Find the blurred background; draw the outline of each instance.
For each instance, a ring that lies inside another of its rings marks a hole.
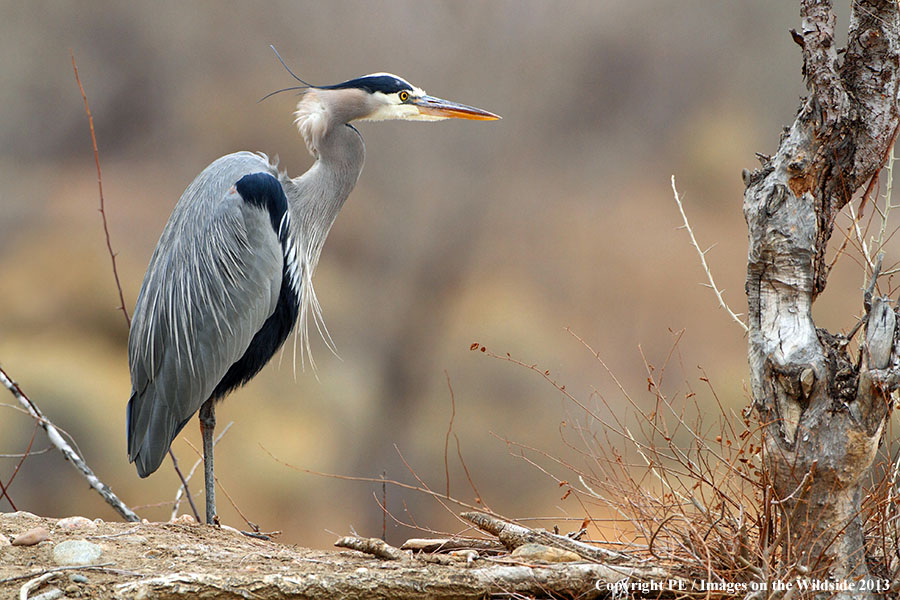
[[[265,151],[296,176],[312,163],[292,121],[292,92],[257,102],[265,93],[294,84],[268,47],[273,43],[299,77],[325,85],[372,72],[393,71],[433,94],[500,113],[502,122],[362,123],[368,154],[362,177],[330,233],[316,277],[317,294],[340,357],[314,339],[317,371],[295,369],[291,347],[218,410],[219,426],[235,421],[217,448],[217,477],[241,511],[264,530],[284,530],[283,540],[324,548],[339,534],[382,535],[381,485],[323,477],[286,468],[267,453],[299,468],[345,476],[394,479],[419,485],[396,451],[430,488],[446,492],[445,441],[455,399],[454,433],[479,495],[493,510],[511,516],[583,517],[582,507],[502,441],[513,440],[574,462],[582,449],[561,439],[562,424],[583,418],[576,406],[534,372],[469,348],[474,342],[547,371],[572,394],[605,414],[601,398],[625,417],[632,409],[609,374],[567,328],[589,343],[639,405],[653,407],[642,353],[655,366],[665,362],[677,333],[684,329],[667,383],[673,398],[700,387],[701,366],[728,411],[746,406],[746,343],[742,331],[716,304],[672,198],[670,176],[674,174],[697,236],[719,284],[735,312],[745,312],[746,232],[742,214],[741,169],[757,166],[754,152],[773,152],[803,93],[799,51],[787,31],[799,23],[794,3],[602,0],[556,3],[533,0],[482,2],[17,2],[3,0],[0,41],[0,363],[54,422],[73,436],[89,464],[141,517],[167,521],[178,482],[169,462],[147,480],[139,480],[125,453],[125,406],[130,393],[126,334],[99,216],[97,184],[88,126],[68,55],[73,50],[95,119],[109,224],[129,312],[133,307],[147,263],[173,205],[194,176],[216,157],[239,149]],[[18,508],[47,516],[118,517],[56,452],[28,456],[8,491]],[[846,260],[815,307],[819,326],[847,329],[859,308],[860,267]],[[386,506],[397,519],[441,530],[461,529],[447,512],[425,495],[388,485]],[[33,420],[8,406],[0,406],[0,454],[24,453],[34,432]],[[474,503],[452,435],[448,458],[451,494]],[[197,459],[198,427],[192,422],[172,446],[186,471]],[[223,494],[218,504],[223,523],[246,528]],[[0,477],[6,483],[20,459],[0,457]],[[388,518],[389,541],[412,535]],[[33,450],[49,445],[39,430]]]

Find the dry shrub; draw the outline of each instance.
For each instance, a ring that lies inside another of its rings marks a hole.
[[[640,396],[633,395],[608,368],[599,355],[579,336],[572,334],[594,356],[603,373],[611,378],[620,393],[613,402],[594,389],[586,402],[538,366],[485,350],[486,354],[536,372],[577,408],[578,418],[563,423],[559,433],[576,458],[568,461],[545,451],[505,439],[517,455],[565,488],[564,499],[574,495],[585,513],[588,530],[599,536],[596,543],[632,553],[697,583],[697,588],[684,592],[686,597],[744,597],[752,584],[763,583],[769,591],[758,596],[765,599],[781,583],[814,578],[814,572],[794,562],[779,507],[784,500],[775,497],[763,467],[762,428],[752,419],[750,404],[739,412],[723,403],[702,368],[692,377],[686,372],[678,345],[684,332],[673,332],[673,344],[660,368],[653,366],[641,352],[647,372],[646,388]],[[870,569],[875,576],[894,581],[900,564],[898,482],[900,478],[900,447],[891,434],[890,443],[882,448],[883,459],[876,464],[863,510],[867,528]],[[674,369],[681,370],[677,383],[670,373]],[[806,484],[798,478],[797,494]]]

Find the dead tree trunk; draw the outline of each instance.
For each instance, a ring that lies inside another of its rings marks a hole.
[[[852,3],[848,48],[842,53],[834,44],[835,18],[830,0],[801,0],[801,29],[791,32],[803,53],[803,72],[809,92],[790,128],[783,133],[777,153],[753,173],[745,172],[744,212],[750,234],[746,289],[749,306],[749,358],[754,405],[764,430],[764,455],[770,483],[769,495],[783,533],[773,540],[781,546],[780,578],[794,576],[854,580],[868,576],[860,511],[862,478],[869,472],[891,407],[891,393],[899,386],[900,360],[895,309],[887,298],[872,298],[875,274],[866,299],[865,333],[858,361],[847,353],[847,337],[817,329],[811,315],[812,302],[825,288],[829,269],[824,256],[837,213],[860,191],[870,195],[896,135],[898,123],[898,57],[900,53],[900,23],[897,0],[860,0]]]

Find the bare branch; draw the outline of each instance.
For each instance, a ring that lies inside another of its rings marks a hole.
[[[573,552],[587,559],[604,562],[618,562],[634,559],[625,554],[577,541],[562,535],[558,535],[539,529],[534,530],[479,512],[467,512],[459,515],[481,529],[494,535],[509,548],[514,548],[529,543],[537,543]]]
[[[17,384],[0,367],[0,381],[13,395],[46,432],[51,443],[62,452],[63,456],[87,479],[91,487],[97,491],[122,517],[129,521],[140,521],[139,517],[120,500],[107,485],[100,481],[84,461],[63,438],[56,426],[45,417],[34,403],[28,398]]]
[[[703,268],[707,276],[709,282],[709,286],[714,292],[718,300],[719,304],[731,317],[736,322],[741,326],[746,334],[749,330],[747,324],[735,313],[730,308],[724,300],[722,293],[717,286],[705,258],[706,253],[713,248],[711,247],[705,251],[701,250],[685,212],[680,198],[675,185],[675,175],[671,176],[671,185],[675,201],[677,205],[683,220],[685,228],[689,234],[691,242],[698,254]]]
[[[338,547],[346,548],[356,550],[365,553],[387,560],[403,560],[409,558],[409,554],[377,538],[364,538],[353,536],[346,536],[337,540],[334,545]]]
[[[101,216],[107,248],[112,264],[112,268],[118,292],[120,303],[120,308],[126,320],[127,325],[130,329],[130,318],[127,310],[122,287],[117,269],[116,256],[111,244],[110,235],[106,216],[98,149],[92,116],[86,95],[79,76],[74,55],[70,49],[71,60],[77,83],[83,99],[86,114],[88,118],[98,181],[99,195],[99,211]]]
[[[170,447],[168,453],[172,461],[173,467],[181,483],[176,495],[173,505],[171,520],[176,518],[182,496],[186,495],[194,516],[197,522],[202,522],[200,518],[198,510],[194,502],[188,486],[188,481],[181,471],[174,453]],[[193,474],[194,470],[193,468],[190,474]],[[194,467],[196,469],[196,462]]]

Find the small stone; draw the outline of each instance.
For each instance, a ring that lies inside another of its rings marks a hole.
[[[2,534],[0,534],[0,548],[2,548],[11,545],[11,543],[9,539],[6,535]]]
[[[64,592],[57,588],[51,588],[46,591],[40,594],[31,597],[31,600],[56,600],[64,596]]]
[[[526,560],[535,560],[547,562],[572,562],[584,560],[580,556],[572,552],[539,544],[525,544],[516,548],[510,555],[514,557]]]
[[[49,531],[43,527],[38,527],[29,530],[15,537],[12,541],[12,545],[21,546],[29,546],[37,544],[48,539],[49,537]]]
[[[74,516],[61,519],[57,522],[57,528],[65,530],[90,529],[97,529],[97,524],[93,521],[81,516]]]
[[[141,544],[143,545],[148,544],[148,540],[145,536],[139,535],[128,535],[130,536],[125,536],[119,539],[123,542],[131,544]]]
[[[16,520],[25,518],[26,519],[38,519],[37,515],[31,513],[26,511],[17,511],[10,513],[0,513],[0,517],[1,516],[6,519]]]
[[[67,540],[56,545],[53,549],[52,556],[55,563],[62,566],[71,565],[85,565],[94,563],[98,560],[102,553],[100,546],[84,540]]]
[[[184,514],[180,515],[171,521],[171,523],[180,524],[194,524],[197,522],[191,514]]]
[[[85,576],[81,574],[72,574],[69,578],[71,582],[76,583],[87,583],[89,579]]]

